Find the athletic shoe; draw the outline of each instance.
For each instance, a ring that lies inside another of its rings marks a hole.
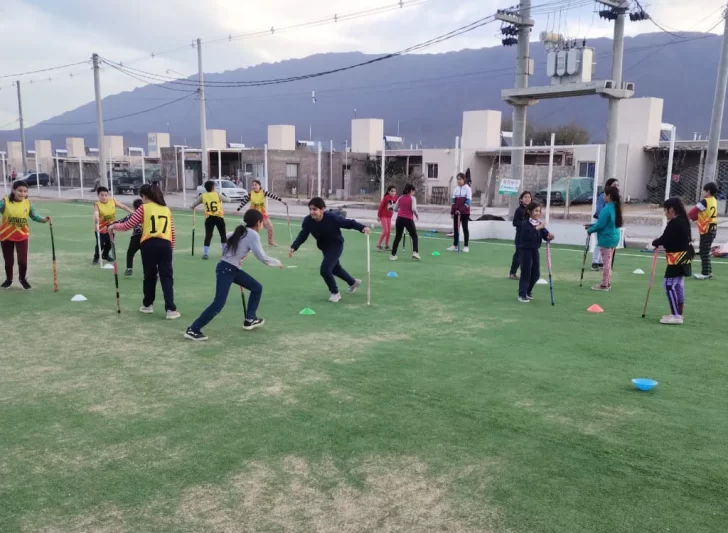
[[[599,271],[600,268],[598,264],[594,263],[592,263],[591,268],[592,271]]]
[[[386,245],[384,249],[386,251],[390,251],[391,249],[389,245]]]
[[[599,263],[598,266],[598,268],[600,271],[603,270],[604,267],[603,263]]]
[[[469,253],[470,250],[468,246],[465,246],[462,250],[462,252],[467,253]]]
[[[200,331],[198,333],[190,328],[188,328],[185,333],[184,336],[188,339],[195,341],[205,341],[209,338]]]
[[[244,330],[249,331],[254,329],[257,327],[264,325],[265,322],[263,318],[257,318],[253,320],[248,320],[247,318],[244,322],[243,327]]]
[[[660,323],[664,324],[673,325],[678,325],[683,324],[683,317],[679,315],[667,315],[660,320]]]
[[[389,259],[392,261],[395,261],[399,258],[395,255],[391,255]]]
[[[277,244],[273,242],[269,242],[268,245],[270,247],[278,247],[278,245]]]
[[[534,296],[531,294],[527,294],[526,299],[530,300],[534,300]]]
[[[706,275],[705,275],[701,273],[696,273],[694,276],[695,279],[700,280],[708,280],[713,278],[712,274]]]
[[[101,259],[104,261],[108,262],[112,262],[114,260],[107,255],[102,255]]]
[[[519,280],[519,276],[516,274],[509,274],[509,279],[512,280]]]
[[[381,252],[385,250],[384,249],[381,245],[377,245],[376,248],[377,250]]]
[[[8,289],[12,284],[12,280],[5,280],[0,287],[0,288],[4,289]]]
[[[131,276],[133,273],[132,269],[128,268],[125,272],[124,275],[127,276]]]
[[[148,306],[143,306],[139,308],[139,312],[145,314],[151,314],[154,312],[153,307],[152,305]]]
[[[456,252],[459,249],[455,246],[451,246],[446,249],[446,251]]]
[[[518,299],[519,302],[524,303],[530,303],[530,301],[526,296],[526,298],[519,296]]]
[[[421,257],[418,252],[413,252],[412,255],[412,259],[415,260],[421,260]]]
[[[30,284],[29,284],[27,280],[19,280],[19,281],[21,285],[24,290],[31,290],[32,288]]]
[[[598,284],[591,287],[591,289],[595,291],[603,291],[605,292],[610,291],[611,287],[612,286],[604,286],[600,284]]]
[[[92,261],[92,265],[97,265],[99,264],[99,260],[98,258],[94,258]]]
[[[167,309],[166,313],[166,317],[164,317],[168,320],[173,320],[181,317],[181,316],[180,312],[176,310],[172,311]]]
[[[203,261],[204,260],[208,260],[209,258],[210,257],[206,254],[202,256]]]
[[[328,301],[334,303],[336,303],[340,301],[341,299],[341,294],[339,293],[331,293],[329,298]]]
[[[354,294],[360,286],[361,286],[362,282],[360,279],[356,279],[354,284],[350,286],[349,285],[348,292],[350,294]]]

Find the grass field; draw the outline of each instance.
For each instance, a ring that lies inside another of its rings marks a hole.
[[[320,254],[309,240],[292,261],[286,258],[288,236],[284,223],[276,224],[278,247],[270,252],[296,268],[275,270],[249,258],[245,266],[265,287],[260,313],[267,321],[262,329],[244,332],[239,292],[233,287],[226,309],[206,328],[208,343],[185,341],[183,331],[212,299],[218,244],[213,245],[212,261],[200,261],[202,237],[198,222],[198,256],[190,257],[190,214],[176,215],[175,291],[182,320],[165,322],[160,290],[155,315],[141,315],[141,263],[131,278],[121,277],[122,315],[116,315],[112,272],[92,267],[93,237],[89,205],[40,203],[39,212],[54,215],[61,291],[53,294],[48,226],[32,224],[30,293],[14,288],[0,293],[0,532],[205,532],[362,532],[613,533],[626,531],[716,533],[728,525],[728,402],[725,385],[728,375],[722,327],[728,307],[725,297],[728,264],[715,265],[716,279],[710,282],[687,281],[686,325],[664,327],[657,322],[668,308],[660,283],[665,264],[660,263],[647,319],[640,318],[648,277],[631,274],[636,267],[649,272],[651,256],[634,251],[619,251],[611,294],[578,289],[581,253],[571,248],[553,248],[556,307],[549,305],[548,286],[536,286],[536,300],[527,306],[516,301],[516,283],[505,278],[513,248],[501,243],[472,243],[470,254],[445,254],[445,239],[422,239],[420,264],[402,255],[396,264],[377,252],[372,253],[372,307],[365,306],[365,290],[332,305],[318,271]],[[347,231],[343,265],[356,277],[365,278],[365,238]],[[661,383],[653,393],[635,393],[629,379],[650,376]],[[124,256],[129,234],[118,234],[118,255]],[[584,311],[594,302],[606,309],[602,315]],[[298,316],[303,307],[315,308],[316,316]],[[81,293],[89,301],[71,304],[71,296]],[[598,275],[588,272],[586,282],[595,284]]]

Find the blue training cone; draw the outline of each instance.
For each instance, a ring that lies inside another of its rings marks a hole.
[[[392,271],[392,272],[387,273],[387,277],[391,277],[393,278],[398,277],[398,275],[397,273]]]

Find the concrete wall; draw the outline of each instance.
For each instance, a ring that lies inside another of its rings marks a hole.
[[[85,148],[85,143],[83,138],[71,137],[66,138],[66,143],[67,157],[72,158],[81,158],[86,157]]]
[[[207,133],[207,146],[208,150],[214,150],[223,149],[227,148],[227,135],[226,130],[212,129],[208,129],[206,133]]]
[[[9,170],[12,174],[14,170],[18,175],[23,172],[22,149],[21,141],[7,141],[7,157]]]
[[[51,141],[47,140],[36,140],[34,144],[36,154],[35,163],[32,169],[51,174],[55,171],[53,162]],[[38,163],[40,163],[40,169],[38,169]]]
[[[115,158],[121,158],[125,155],[124,152],[124,143],[123,136],[112,136],[108,135],[104,137],[104,143],[105,157],[108,159]]]
[[[268,125],[268,150],[283,150],[290,151],[295,150],[296,146],[295,130],[295,126],[289,125]]]
[[[373,155],[381,151],[383,145],[384,131],[384,121],[381,119],[353,119],[351,123],[351,148],[352,152],[369,154]]]
[[[161,157],[161,148],[167,148],[171,146],[169,133],[148,133],[148,137],[147,156],[156,158]]]
[[[486,150],[497,149],[501,143],[501,123],[502,115],[501,111],[483,110],[465,111],[463,114],[463,121],[461,141],[461,146],[463,150]]]

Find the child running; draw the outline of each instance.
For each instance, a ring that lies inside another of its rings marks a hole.
[[[255,257],[268,266],[283,268],[282,263],[277,259],[267,256],[263,250],[258,232],[263,228],[263,216],[259,211],[252,209],[245,213],[243,219],[245,225],[240,225],[231,233],[227,235],[228,239],[221,259],[216,268],[216,291],[214,300],[186,330],[185,337],[195,341],[203,341],[209,338],[201,331],[225,306],[230,287],[234,283],[250,291],[246,314],[243,325],[243,330],[252,330],[264,324],[264,319],[256,316],[263,288],[260,283],[239,267],[244,258],[252,251]]]
[[[451,200],[451,215],[453,216],[454,232],[453,236],[454,240],[453,245],[446,250],[451,251],[458,251],[459,237],[459,226],[462,225],[464,240],[463,252],[469,253],[469,231],[468,226],[470,211],[470,207],[472,200],[472,191],[469,185],[465,183],[466,177],[464,173],[459,173],[456,178],[457,182],[457,186],[454,191]]]
[[[173,218],[170,210],[166,205],[162,191],[157,183],[141,185],[140,194],[142,203],[126,221],[109,225],[109,231],[128,231],[140,224],[142,225],[142,235],[140,241],[140,249],[144,274],[143,287],[143,304],[139,311],[146,314],[154,313],[153,306],[156,296],[156,285],[158,277],[161,285],[165,303],[166,319],[171,320],[181,317],[174,302],[173,271],[172,260],[175,243],[175,230]]]
[[[216,191],[214,181],[208,180],[204,185],[205,190],[194,203],[191,208],[194,211],[198,205],[202,204],[204,208],[205,222],[205,235],[202,260],[208,260],[209,256],[209,249],[215,227],[219,231],[222,249],[224,250],[227,239],[226,234],[224,216],[223,203],[219,195]]]
[[[393,209],[397,199],[395,186],[391,185],[387,188],[387,193],[382,199],[379,206],[377,214],[377,221],[382,225],[382,234],[381,234],[377,244],[377,250],[381,251],[390,250],[389,243],[391,235],[391,225],[393,214]],[[386,243],[383,248],[382,243]]]
[[[274,229],[267,213],[266,198],[271,198],[280,202],[287,206],[288,204],[282,198],[272,194],[262,189],[261,183],[258,179],[252,181],[252,191],[244,197],[239,206],[238,211],[242,209],[250,201],[251,208],[260,212],[263,216],[263,227],[266,229],[268,238],[268,245],[274,247],[278,245],[273,241]]]
[[[684,287],[685,277],[691,277],[691,263],[695,253],[691,243],[692,239],[690,224],[682,201],[678,198],[670,198],[664,202],[663,207],[668,223],[661,237],[653,241],[652,245],[656,248],[660,246],[664,247],[667,264],[664,281],[664,286],[672,314],[663,316],[660,323],[674,325],[683,324],[684,296]]]
[[[718,191],[716,183],[710,182],[703,187],[703,199],[689,212],[689,219],[697,221],[700,238],[699,250],[701,261],[701,273],[697,273],[693,276],[699,280],[705,280],[712,279],[711,248],[713,242],[716,236],[718,220],[717,215],[717,204],[716,195]]]
[[[361,280],[353,278],[341,265],[340,258],[344,249],[344,239],[340,229],[353,229],[368,235],[372,233],[370,229],[352,219],[347,219],[341,216],[325,211],[326,207],[324,200],[318,196],[310,200],[308,204],[310,214],[303,219],[301,231],[291,245],[288,256],[291,257],[307,239],[310,234],[315,238],[318,249],[324,254],[320,269],[320,273],[330,291],[329,302],[335,303],[341,300],[341,296],[334,276],[338,277],[346,282],[349,287],[348,294],[354,294],[361,284]]]
[[[519,280],[517,273],[520,263],[518,248],[522,224],[524,220],[526,206],[530,204],[532,200],[532,195],[530,191],[523,191],[519,197],[519,205],[515,212],[512,220],[512,224],[515,228],[515,249],[509,274],[509,279],[514,280]]]
[[[597,221],[590,226],[585,226],[589,234],[597,233],[597,243],[600,249],[600,256],[603,263],[602,283],[592,286],[592,290],[599,291],[609,291],[611,288],[612,265],[613,255],[621,237],[621,233],[620,229],[623,224],[621,202],[619,191],[616,187],[611,187],[605,191],[604,199],[605,203],[601,210]]]
[[[597,220],[605,204],[605,197],[606,193],[610,187],[614,187],[619,188],[619,184],[618,180],[614,178],[610,178],[605,183],[604,190],[597,198],[597,204],[593,218]],[[604,261],[601,255],[601,250],[598,244],[594,247],[591,270],[597,271],[602,269]]]
[[[28,223],[28,217],[36,222],[45,223],[51,221],[51,216],[41,217],[28,199],[28,187],[23,181],[15,181],[12,186],[12,191],[8,196],[0,200],[0,211],[2,218],[0,225],[0,246],[4,259],[6,278],[0,287],[7,290],[13,283],[14,254],[17,254],[19,281],[24,291],[32,288],[27,279],[28,257],[28,244],[30,231]]]
[[[532,202],[526,206],[519,239],[519,253],[521,272],[519,283],[518,300],[523,303],[530,303],[534,298],[532,294],[533,288],[540,277],[540,259],[539,250],[543,240],[550,241],[554,239],[554,235],[550,233],[539,219],[541,215],[541,205]]]
[[[95,228],[94,232],[95,244],[94,254],[92,264],[96,265],[99,261],[99,255],[101,252],[101,260],[106,261],[110,261],[114,260],[108,255],[111,249],[111,241],[108,232],[108,226],[116,220],[116,213],[117,207],[131,214],[132,210],[114,199],[109,199],[109,189],[100,185],[97,190],[98,201],[94,203],[94,222]],[[101,247],[99,251],[99,243]]]
[[[139,251],[143,229],[141,224],[137,224],[132,231],[132,235],[130,239],[127,251],[126,261],[127,267],[124,275],[129,276],[133,275],[133,262],[135,254]],[[136,210],[142,205],[142,199],[136,199],[133,203],[133,209]],[[131,216],[131,214],[115,222],[116,223],[125,223]]]
[[[414,219],[419,219],[415,195],[415,187],[411,184],[406,184],[404,188],[403,193],[399,198],[394,206],[393,210],[398,213],[395,225],[396,229],[395,239],[393,245],[390,260],[395,261],[398,259],[396,253],[405,228],[407,229],[412,241],[412,259],[416,260],[420,260],[421,258],[418,252],[418,237]]]

